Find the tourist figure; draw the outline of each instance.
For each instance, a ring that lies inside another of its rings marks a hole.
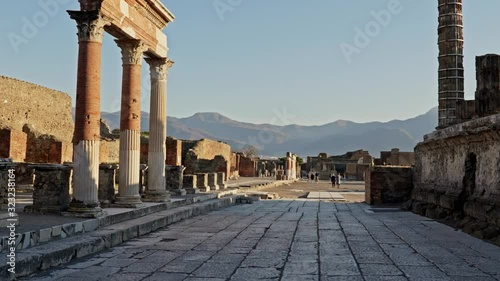
[[[315,174],[311,173],[310,178],[311,181],[315,180],[314,179],[314,175]]]
[[[340,188],[340,179],[341,175],[339,174],[336,178],[336,183],[338,188]]]
[[[315,182],[318,183],[319,179],[319,175],[318,171],[315,175]]]
[[[332,174],[331,177],[332,188],[336,187],[335,186],[336,178],[334,174]]]

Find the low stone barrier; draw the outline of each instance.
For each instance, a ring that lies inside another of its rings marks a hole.
[[[384,166],[374,166],[371,170],[367,171],[367,174],[365,182],[365,200],[367,204],[374,205],[392,203],[404,203],[410,199],[413,186],[412,175],[412,167]]]

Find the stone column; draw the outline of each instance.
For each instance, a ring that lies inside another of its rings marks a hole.
[[[166,58],[148,58],[146,60],[150,66],[151,82],[150,113],[149,136],[148,159],[148,184],[144,200],[150,202],[164,202],[170,200],[170,195],[166,190],[165,182],[166,138],[166,118],[167,114],[166,110],[167,96],[167,80],[168,70],[174,63]]]
[[[79,44],[76,99],[75,120],[75,126],[73,139],[74,149],[73,155],[74,169],[74,186],[73,199],[68,210],[73,213],[88,216],[97,216],[102,214],[99,204],[98,195],[99,161],[100,127],[100,104],[101,58],[102,41],[104,30],[104,26],[109,24],[109,20],[100,15],[99,11],[68,11],[70,17],[77,22]]]
[[[140,153],[140,118],[141,80],[141,65],[143,53],[147,47],[139,40],[129,39],[115,41],[121,49],[123,65],[121,110],[120,119],[120,136],[119,161],[120,165],[119,172],[119,191],[116,200],[116,205],[122,207],[135,207],[142,203],[139,191]]]

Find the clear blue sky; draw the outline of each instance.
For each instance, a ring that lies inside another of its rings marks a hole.
[[[168,112],[169,116],[186,117],[198,112],[218,112],[239,121],[284,125],[279,115],[285,110],[291,117],[283,122],[303,124],[321,124],[341,119],[363,122],[377,120],[405,119],[425,112],[437,104],[437,0],[400,0],[399,13],[393,14],[389,23],[373,36],[369,45],[360,49],[360,53],[352,55],[350,64],[345,58],[340,47],[342,43],[354,45],[355,27],[363,29],[374,19],[371,11],[387,10],[390,0],[272,0],[161,0],[177,17],[165,30],[169,40],[170,56],[176,63],[170,72],[168,88]],[[75,23],[64,10],[79,8],[76,0],[11,0],[3,2],[0,14],[0,75],[13,77],[63,91],[74,98],[76,85],[77,40]],[[500,16],[500,0],[468,1],[464,3],[465,36],[466,98],[472,98],[475,90],[474,56],[489,53],[500,53]],[[102,111],[116,111],[119,107],[121,80],[121,62],[119,49],[108,34],[103,43]],[[57,1],[59,11],[50,17],[26,43],[18,46],[19,52],[15,52],[8,37],[9,33],[22,34],[23,18],[33,21],[33,16],[42,10],[38,2]],[[149,111],[148,75],[147,64],[143,64],[143,110]],[[217,13],[214,3],[237,3],[228,11]]]

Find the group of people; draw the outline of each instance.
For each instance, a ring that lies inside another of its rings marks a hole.
[[[340,183],[342,179],[342,175],[340,174],[339,173],[336,177],[335,174],[331,174],[330,179],[332,184],[332,188],[335,188],[336,185],[338,189],[339,187],[340,189]],[[310,179],[311,183],[313,181],[317,183],[318,183],[320,175],[319,173],[314,173],[316,174],[310,174],[310,177],[307,179]]]
[[[335,176],[335,174],[331,174],[330,179],[331,179],[332,187],[333,188],[335,188],[335,185],[337,185],[337,188],[340,188],[340,184],[341,176],[339,173],[338,176]]]

